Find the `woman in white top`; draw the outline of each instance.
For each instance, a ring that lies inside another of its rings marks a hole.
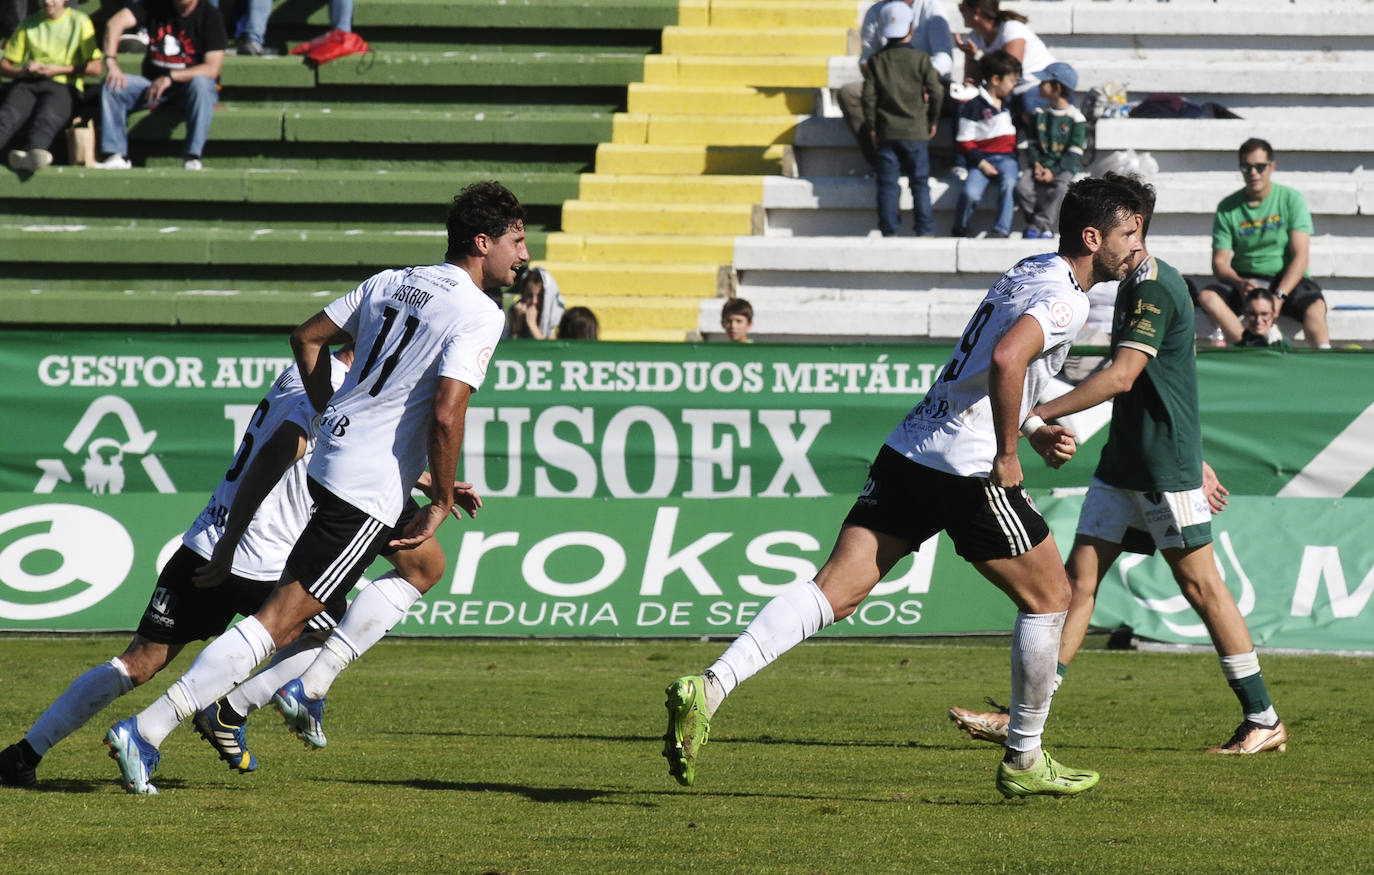
[[[964,84],[976,86],[981,80],[977,64],[985,53],[1001,49],[1006,51],[1022,63],[1022,76],[1013,92],[1011,110],[1016,127],[1025,128],[1037,108],[1048,103],[1038,93],[1039,78],[1035,75],[1056,61],[1044,43],[1028,26],[1026,17],[1018,13],[1000,8],[1000,0],[963,0],[958,6],[969,34],[954,36],[956,45],[965,55]]]

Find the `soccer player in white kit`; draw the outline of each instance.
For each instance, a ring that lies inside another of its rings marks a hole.
[[[1060,251],[1023,259],[994,285],[975,312],[935,385],[887,438],[827,560],[814,579],[788,588],[769,602],[724,653],[701,675],[681,677],[667,688],[668,727],[664,751],[671,775],[686,786],[694,782],[696,757],[707,740],[711,718],[722,700],[739,684],[803,640],[850,614],[897,561],[941,530],[949,533],[957,552],[1014,601],[1018,609],[1012,640],[1012,695],[1010,731],[995,783],[1004,796],[1067,795],[1088,790],[1098,782],[1097,773],[1064,768],[1041,749],[1040,739],[1049,709],[1059,639],[1071,595],[1064,567],[1050,532],[1020,485],[1023,478],[1016,450],[1022,432],[1040,454],[1057,467],[1077,449],[1063,428],[1025,419],[1044,384],[1058,371],[1089,310],[1085,290],[1100,281],[1121,279],[1140,246],[1139,205],[1131,189],[1089,178],[1071,186],[1062,207]]]
[[[291,428],[308,435],[315,414],[294,365],[281,373],[255,409],[233,460],[206,506],[183,536],[182,543],[162,569],[136,633],[123,653],[83,673],[49,706],[20,741],[0,752],[0,783],[27,786],[36,780],[35,770],[44,754],[118,697],[146,682],[174,659],[188,642],[221,634],[237,614],[250,614],[261,606],[279,578],[293,544],[309,519],[311,503],[306,486],[305,463],[269,463],[270,472],[262,483],[249,476],[253,466],[272,455],[277,434]],[[210,590],[197,587],[195,578],[223,541],[230,506],[244,492],[257,492],[250,501],[257,512],[247,527],[232,536],[238,549],[229,549],[221,584]],[[321,639],[304,636],[281,653],[287,658],[277,664],[283,682],[308,665]],[[312,631],[328,631],[345,614],[344,594],[339,594],[311,624]],[[251,771],[254,766],[250,755],[225,760],[238,771]],[[342,352],[342,365],[351,360],[351,352]],[[265,704],[270,692],[253,705]]]
[[[512,193],[494,181],[471,185],[455,198],[447,215],[448,247],[444,263],[378,273],[304,323],[291,334],[292,347],[307,393],[322,415],[317,430],[317,446],[309,466],[309,488],[317,509],[292,551],[280,584],[261,608],[207,646],[184,676],[146,710],[113,726],[106,737],[126,788],[133,793],[156,792],[148,777],[160,760],[159,745],[174,726],[225,694],[267,656],[294,638],[306,621],[320,612],[341,586],[346,591],[383,547],[415,548],[429,540],[456,503],[453,485],[469,397],[481,385],[504,324],[504,312],[486,293],[511,284],[517,270],[527,259],[523,209]],[[335,633],[303,676],[278,691],[277,704],[300,732],[308,732],[319,700],[308,687],[326,684],[360,651],[356,641],[336,641]],[[351,608],[379,618],[371,626],[380,638],[420,594],[398,577],[381,590],[375,581]],[[331,397],[328,344],[355,341],[357,358],[341,389]],[[421,510],[407,505],[409,486],[417,481],[427,462],[432,479],[432,502]]]

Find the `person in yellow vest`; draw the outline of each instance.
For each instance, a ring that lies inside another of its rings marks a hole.
[[[52,164],[53,158],[49,149],[58,132],[71,120],[74,103],[84,86],[83,75],[100,76],[102,55],[91,19],[85,13],[65,7],[64,0],[40,0],[40,10],[22,21],[10,37],[0,62],[0,74],[15,79],[0,106],[0,147],[7,145],[28,121],[25,148],[12,149],[8,154],[8,165],[16,171],[35,171]]]

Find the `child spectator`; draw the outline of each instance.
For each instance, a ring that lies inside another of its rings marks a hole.
[[[567,310],[563,316],[558,327],[558,339],[563,340],[599,340],[599,323],[593,311],[583,306],[575,306]]]
[[[1279,310],[1276,297],[1268,288],[1252,288],[1245,296],[1242,318],[1243,330],[1241,338],[1235,345],[1241,347],[1271,347],[1288,350],[1291,346],[1275,323]]]
[[[1016,136],[1008,99],[1021,74],[1021,63],[1002,49],[984,55],[980,65],[984,78],[977,95],[964,104],[959,114],[956,144],[958,151],[966,160],[969,170],[958,200],[953,237],[967,237],[969,222],[991,180],[996,179],[998,186],[998,214],[989,237],[1004,238],[1009,236],[1013,213],[1014,192],[1017,180]]]
[[[565,308],[555,280],[546,269],[530,266],[520,275],[515,284],[517,299],[508,313],[507,328],[508,336],[515,338],[552,339],[554,330],[564,315]]]
[[[864,79],[862,97],[865,124],[872,138],[877,168],[877,206],[879,229],[884,237],[896,236],[899,220],[898,199],[900,175],[907,175],[913,198],[914,225],[917,236],[933,236],[934,230],[929,187],[929,140],[935,133],[943,97],[942,86],[928,54],[911,46],[915,18],[909,4],[894,0],[882,8],[883,33],[888,44],[869,60],[869,75]]]
[[[722,309],[721,324],[728,340],[740,343],[751,343],[748,333],[751,328],[754,314],[752,306],[747,300],[740,298],[731,298],[726,301]]]
[[[84,89],[83,75],[99,75],[101,54],[91,19],[81,11],[67,8],[63,0],[40,0],[40,10],[22,21],[10,37],[0,62],[0,73],[18,80],[10,86],[0,107],[0,148],[8,144],[25,122],[29,122],[25,148],[11,150],[8,155],[9,166],[15,170],[36,171],[51,164],[54,159],[49,149],[58,132],[71,120],[74,102]]]
[[[1024,237],[1032,239],[1049,239],[1055,236],[1060,206],[1067,188],[1080,166],[1087,137],[1086,120],[1081,111],[1072,104],[1073,91],[1077,83],[1077,72],[1067,63],[1057,62],[1038,73],[1040,94],[1050,105],[1035,110],[1030,135],[1025,145],[1028,166],[1022,171],[1015,190],[1017,203],[1027,224]]]

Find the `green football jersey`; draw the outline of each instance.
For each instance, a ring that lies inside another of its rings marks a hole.
[[[1151,357],[1132,389],[1115,397],[1109,435],[1095,475],[1111,486],[1138,491],[1185,491],[1202,485],[1202,449],[1196,369],[1194,310],[1184,279],[1172,266],[1150,256],[1119,287],[1113,319],[1112,346],[1138,349]]]

